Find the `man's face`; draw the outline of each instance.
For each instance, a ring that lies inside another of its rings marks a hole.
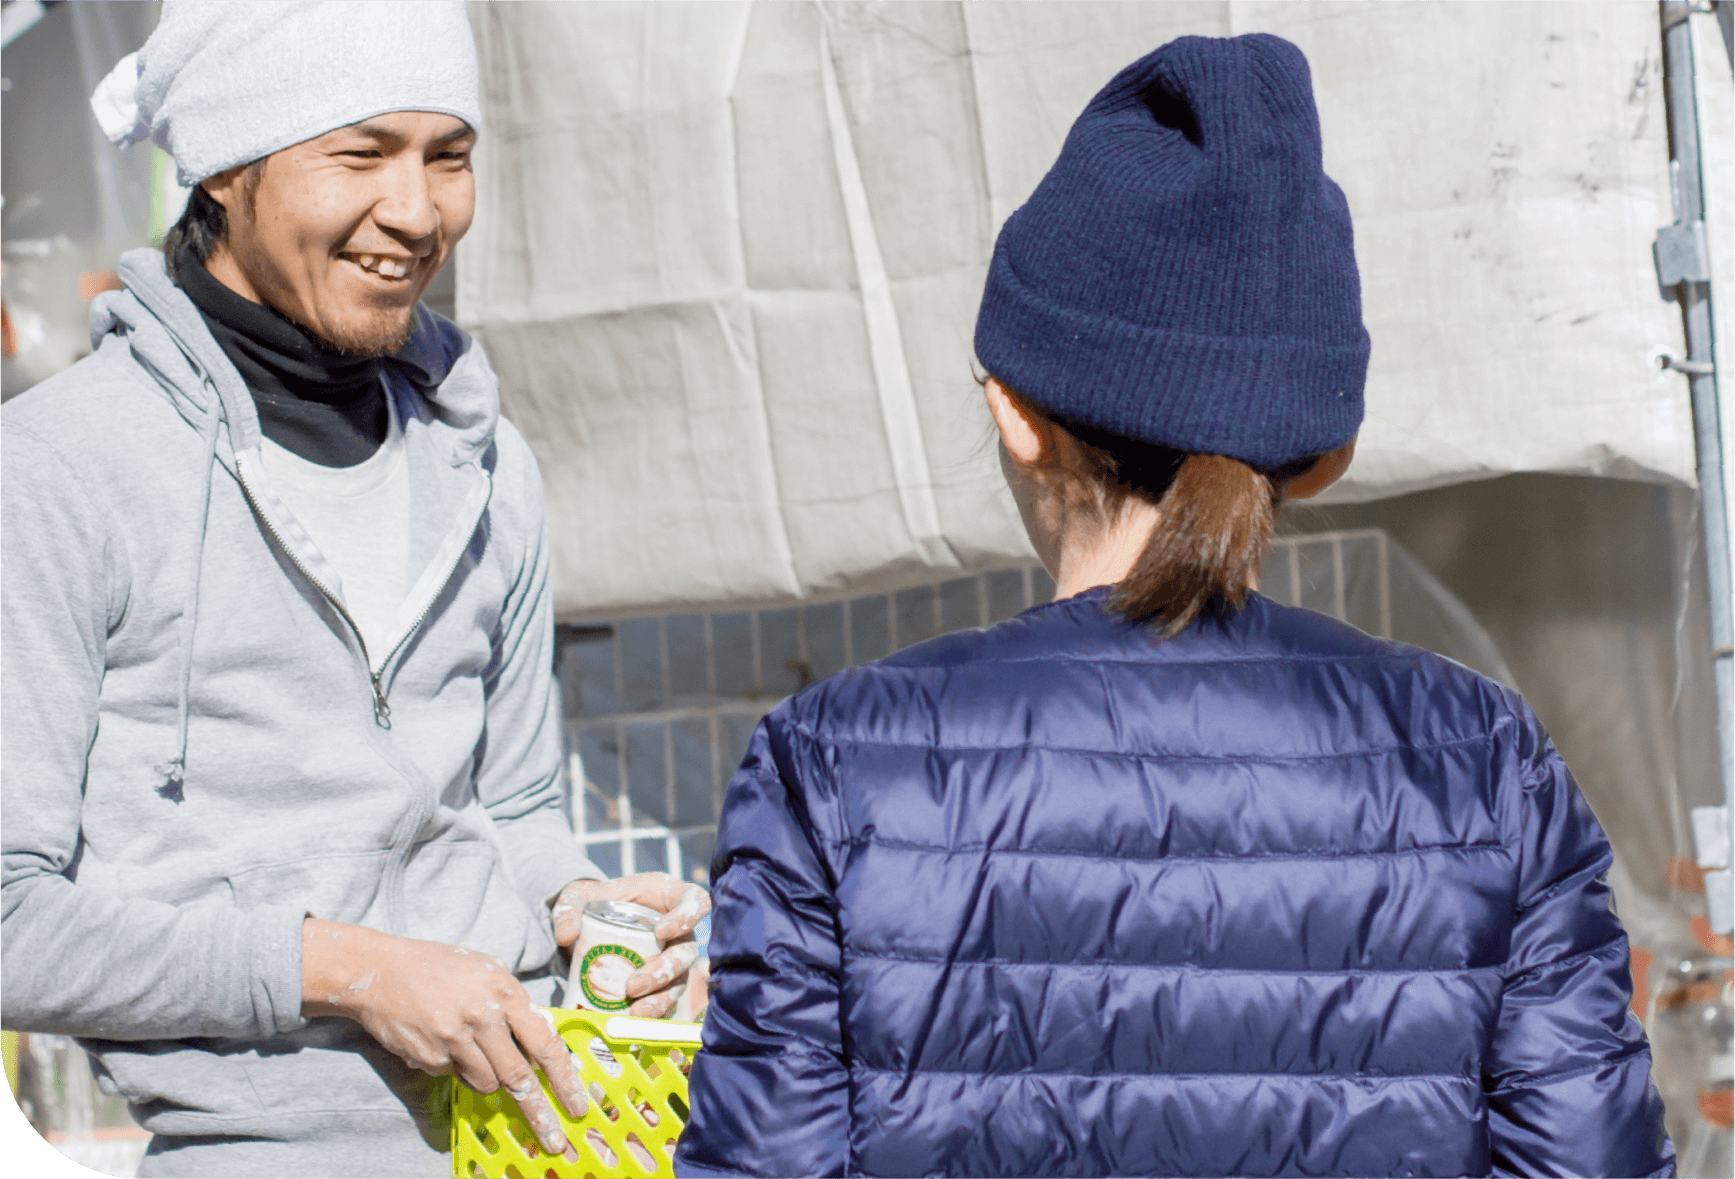
[[[250,300],[268,305],[306,328],[330,346],[361,355],[382,355],[398,349],[408,337],[417,301],[471,224],[474,210],[474,181],[470,158],[475,136],[464,122],[450,115],[405,111],[377,116],[272,154],[253,178],[240,166],[203,182],[207,192],[226,210],[228,238],[206,261],[212,275]]]

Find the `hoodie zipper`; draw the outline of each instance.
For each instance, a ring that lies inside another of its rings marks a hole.
[[[321,593],[345,621],[356,638],[370,679],[376,724],[388,731],[391,727],[391,709],[387,700],[384,678],[386,669],[426,619],[439,595],[433,595],[418,614],[410,627],[382,662],[379,671],[374,670],[359,625],[326,584],[303,562],[262,509],[236,455],[235,474],[252,512],[291,562]],[[153,302],[145,302],[144,293],[134,292],[142,305],[166,328],[183,356],[198,375],[203,385],[210,390],[216,401],[210,412],[225,414],[222,395],[206,366],[180,338]],[[440,583],[443,588],[461,560],[464,549],[461,545],[445,571]],[[172,387],[172,381],[159,377],[165,387]]]
[[[432,610],[441,595],[437,592],[427,600],[397,643],[391,649],[382,661],[379,672],[373,673],[370,668],[376,706],[376,722],[389,730],[391,712],[382,683],[385,672],[408,642],[417,632]],[[438,586],[443,590],[467,551],[467,546],[459,545],[443,571]]]
[[[254,514],[294,566],[311,582],[339,613],[355,635],[369,672],[377,726],[389,731],[391,710],[387,701],[384,680],[386,670],[430,614],[441,593],[433,593],[375,673],[368,658],[366,644],[353,617],[329,589],[296,554],[262,508],[246,476],[244,464],[237,455],[234,470],[244,496]],[[434,807],[436,795],[419,776],[399,759],[394,749],[381,750],[411,785],[421,785],[413,792],[417,803],[391,841],[393,857],[388,863],[383,877],[389,928],[400,931],[403,860],[414,836],[426,822]],[[457,544],[440,577],[438,590],[443,591],[468,548],[468,544]],[[485,493],[471,525],[472,533],[490,497]]]
[[[379,671],[374,671],[361,630],[355,620],[327,585],[303,562],[262,509],[248,480],[241,462],[237,459],[235,467],[236,475],[252,511],[290,561],[320,592],[345,621],[354,634],[370,676],[376,724],[389,731],[391,710],[383,686],[383,676],[386,665],[424,620],[429,610],[425,607],[409,631],[382,663]]]
[[[294,567],[328,600],[356,637],[370,681],[376,724],[389,731],[391,711],[386,695],[385,676],[389,666],[425,622],[469,547],[457,543],[440,579],[439,590],[430,597],[376,673],[373,669],[359,625],[333,592],[302,560],[265,512],[246,475],[239,452],[232,468],[250,510]],[[412,787],[415,803],[391,838],[391,852],[382,881],[386,895],[388,928],[401,933],[403,865],[414,838],[437,804],[438,792],[417,771],[415,765],[406,763],[390,741],[381,738],[381,754]],[[182,340],[171,323],[176,307],[159,308],[156,290],[131,288],[144,309],[167,330],[171,339],[215,401],[208,411],[235,420],[217,382],[192,348]],[[470,521],[470,532],[477,526],[490,499],[491,483],[481,465],[472,461],[482,475],[483,493]],[[180,383],[157,371],[142,357],[138,358],[172,394],[180,388]]]

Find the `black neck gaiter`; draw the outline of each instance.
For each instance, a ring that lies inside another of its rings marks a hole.
[[[219,282],[189,249],[183,248],[174,261],[173,272],[184,292],[203,315],[209,329],[252,393],[264,436],[305,460],[329,467],[352,467],[373,455],[386,438],[390,420],[385,391],[380,378],[382,359],[355,356],[327,347],[306,330],[268,307],[251,302]]]

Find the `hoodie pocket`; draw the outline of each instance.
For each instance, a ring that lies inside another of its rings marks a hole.
[[[390,853],[386,848],[366,851],[310,855],[291,860],[257,866],[227,877],[236,907],[246,910],[268,905],[299,907],[314,918],[384,928],[384,871]]]
[[[429,842],[415,848],[403,871],[405,921],[410,935],[442,941],[497,957],[520,975],[543,967],[555,954],[547,906],[533,906],[516,888],[497,848],[488,841]]]
[[[388,918],[385,875],[389,853],[385,850],[317,855],[255,867],[227,878],[236,905],[244,910],[270,904],[298,906],[313,917],[354,924],[494,954],[518,972],[537,969],[551,959],[555,950],[546,912],[535,913],[512,883],[493,844],[479,839],[432,840],[412,848],[401,871],[401,908],[395,929]]]
[[[496,852],[489,843],[466,841],[432,841],[414,846],[404,865],[402,879],[404,924],[407,935],[472,948],[483,948],[474,945],[477,922],[493,880],[498,873]]]

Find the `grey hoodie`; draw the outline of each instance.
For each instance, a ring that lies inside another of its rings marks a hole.
[[[3,721],[0,1018],[6,1028],[80,1036],[104,1089],[123,1095],[155,1140],[144,1174],[449,1174],[443,1082],[408,1069],[347,1019],[302,1019],[300,929],[308,915],[472,947],[507,961],[546,1002],[556,955],[548,902],[570,879],[601,876],[573,842],[561,769],[546,521],[536,461],[520,434],[499,416],[496,379],[480,349],[452,325],[421,309],[414,339],[386,378],[403,423],[412,494],[411,588],[377,679],[343,609],[340,580],[272,488],[260,459],[261,432],[249,392],[153,250],[122,258],[124,290],[99,297],[92,312],[93,355],[4,406],[0,584]]]

